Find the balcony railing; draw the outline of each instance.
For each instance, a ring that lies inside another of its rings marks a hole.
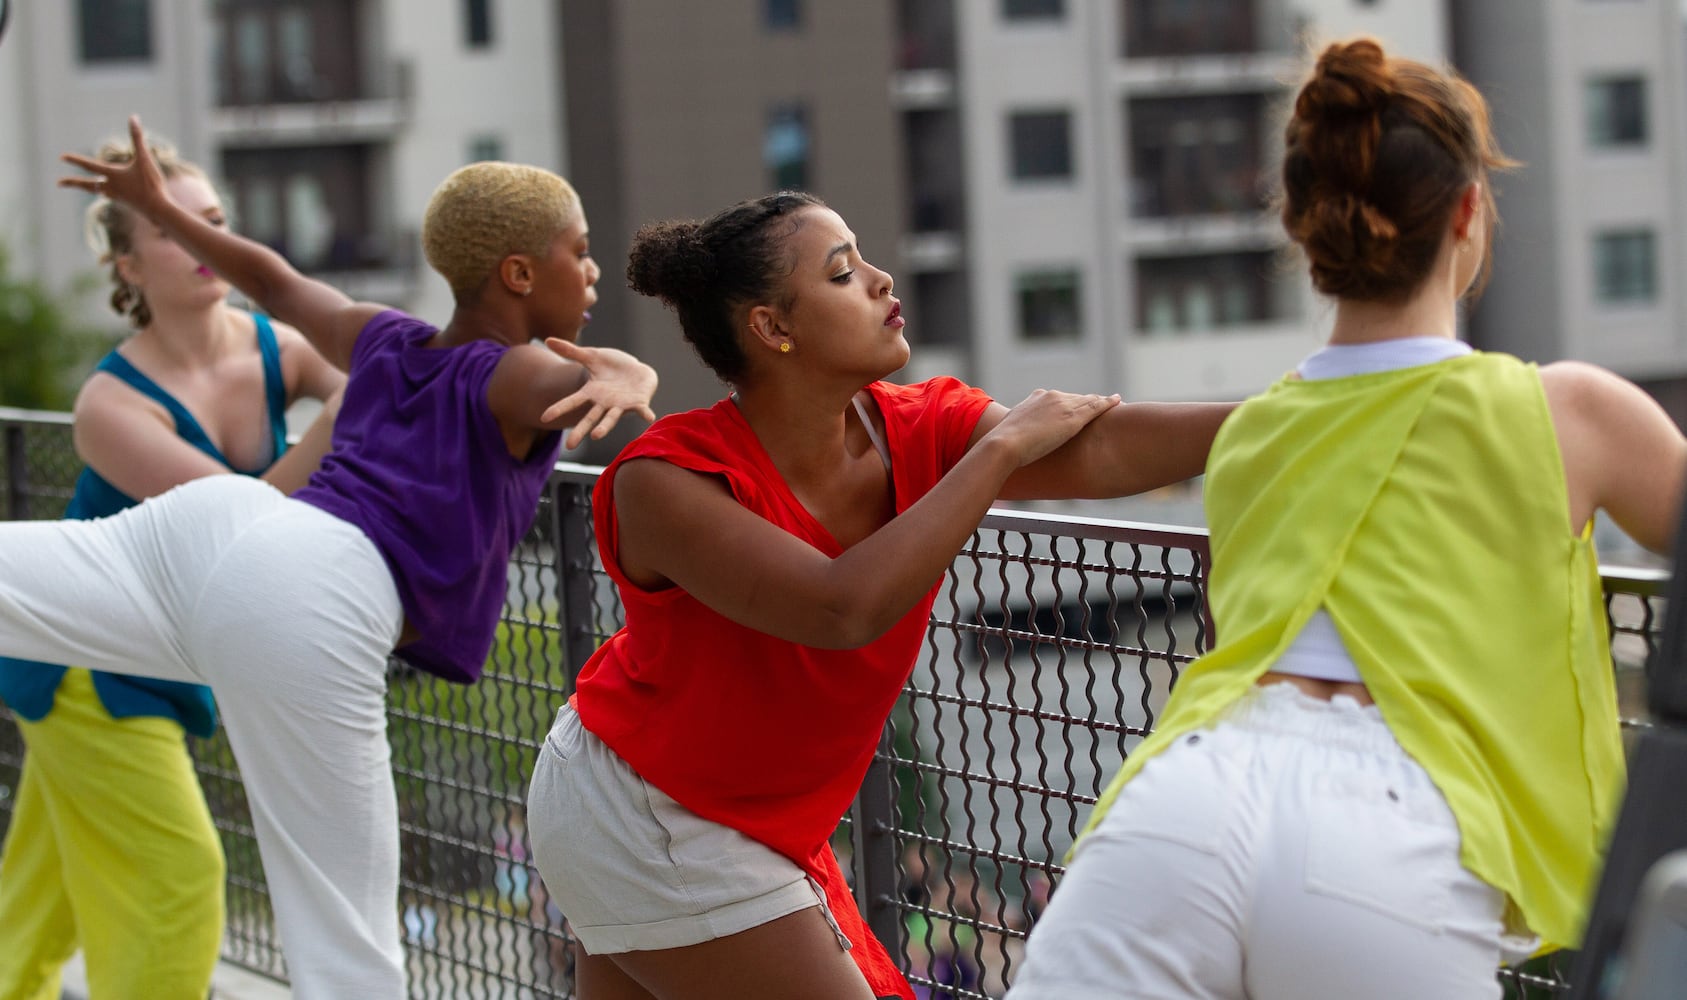
[[[1029,930],[1063,871],[1061,860],[1108,774],[1150,732],[1177,676],[1213,639],[1205,601],[1207,538],[1198,530],[992,510],[943,583],[924,648],[852,810],[833,840],[870,924],[914,980],[939,998],[996,998],[1011,983]],[[568,934],[532,865],[523,817],[525,785],[541,742],[585,657],[621,622],[621,607],[595,553],[589,495],[598,470],[563,464],[553,474],[536,521],[511,568],[504,620],[482,681],[470,688],[448,684],[393,664],[389,686],[389,725],[402,828],[400,900],[413,997],[573,997]],[[281,980],[286,976],[237,766],[222,735],[192,743],[201,779],[228,856],[226,960]],[[56,517],[78,468],[65,416],[0,409],[0,493],[6,518]],[[1605,582],[1626,726],[1645,725],[1631,702],[1662,621],[1662,574],[1609,570]],[[1564,993],[1568,962],[1552,955],[1499,975],[1511,997]],[[9,721],[0,720],[0,829],[9,820],[23,747]]]

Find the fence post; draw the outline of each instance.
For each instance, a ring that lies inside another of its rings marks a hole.
[[[28,468],[26,452],[26,428],[21,424],[10,423],[5,426],[5,443],[7,478],[7,496],[6,517],[12,520],[28,520]]]
[[[899,960],[901,920],[898,908],[894,905],[899,887],[897,848],[895,833],[896,803],[892,761],[894,756],[890,723],[881,732],[880,745],[868,768],[856,800],[852,825],[854,884],[858,904],[870,929],[894,958]]]
[[[568,688],[572,691],[580,671],[595,649],[592,608],[592,547],[590,485],[553,477],[552,496],[552,513],[555,529],[556,565]]]

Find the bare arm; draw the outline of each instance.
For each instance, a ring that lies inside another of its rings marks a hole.
[[[119,491],[138,500],[157,495],[185,482],[210,475],[233,473],[230,468],[182,438],[166,410],[114,379],[98,374],[86,383],[76,402],[73,426],[73,444],[82,460]],[[289,493],[304,485],[325,453],[340,398],[335,394],[301,441],[268,468],[260,478]]]
[[[343,382],[341,390],[335,392],[325,401],[321,410],[297,442],[260,477],[285,493],[291,494],[304,486],[330,449],[334,421],[337,417],[343,395]]]
[[[387,307],[372,303],[357,303],[333,287],[299,273],[283,257],[263,245],[213,225],[205,219],[176,205],[169,196],[161,175],[152,159],[138,117],[131,116],[128,124],[136,156],[130,165],[114,165],[76,154],[64,154],[61,159],[86,171],[89,176],[61,178],[58,185],[105,195],[130,206],[160,227],[167,235],[246,294],[267,313],[303,331],[318,352],[343,371],[349,368],[352,345],[369,319]]]
[[[307,398],[325,401],[342,390],[347,379],[345,372],[337,368],[321,355],[299,331],[289,325],[277,323],[275,329],[281,357],[284,380],[288,388],[287,401],[289,405],[301,398]]]
[[[575,448],[588,436],[601,440],[628,410],[654,421],[650,403],[658,383],[656,371],[631,355],[615,349],[582,347],[553,337],[547,341],[548,350],[531,343],[510,348],[499,362],[488,385],[488,403],[516,454],[525,454],[537,434],[567,428],[566,447]]]
[[[1541,377],[1562,454],[1571,507],[1571,530],[1577,532],[1601,508],[1632,538],[1654,551],[1669,552],[1681,512],[1684,480],[1687,476],[1687,439],[1658,403],[1633,383],[1597,366],[1576,362],[1559,362],[1541,368]]]
[[[947,569],[1011,474],[1022,465],[1039,458],[1117,402],[1115,397],[1081,396],[1038,391],[967,452],[929,493],[834,559],[738,504],[718,480],[657,460],[634,460],[621,466],[613,483],[623,572],[648,590],[675,584],[737,623],[797,643],[824,648],[855,648],[874,640],[897,622]]]
[[[1062,447],[1012,475],[1000,494],[1002,499],[1091,499],[1125,496],[1180,482],[1202,473],[1210,448],[1221,423],[1239,403],[1166,403],[1144,402],[1117,406],[1087,426]],[[1006,408],[994,404],[980,421],[973,437],[977,440],[1007,414]]]

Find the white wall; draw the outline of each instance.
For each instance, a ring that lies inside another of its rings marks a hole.
[[[392,207],[401,227],[418,233],[427,201],[440,180],[467,162],[471,140],[493,134],[502,141],[504,158],[567,173],[563,159],[560,40],[556,19],[560,5],[529,0],[493,0],[492,45],[474,50],[465,44],[461,0],[387,0],[380,9],[387,55],[409,62],[414,83],[411,125],[394,146]],[[452,303],[447,285],[429,270],[413,310],[436,324],[449,318]]]

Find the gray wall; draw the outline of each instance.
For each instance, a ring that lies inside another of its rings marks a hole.
[[[605,272],[587,341],[626,347],[657,367],[663,379],[655,407],[663,414],[712,403],[726,390],[695,358],[670,312],[624,288],[626,245],[638,225],[667,218],[704,216],[770,189],[762,154],[763,132],[770,106],[791,100],[807,104],[811,141],[811,189],[839,211],[855,231],[866,258],[896,274],[903,213],[902,138],[888,86],[896,44],[890,0],[840,4],[803,4],[805,22],[798,32],[769,32],[761,25],[762,0],[677,4],[655,0],[569,0],[562,8],[571,175],[581,188],[591,226],[594,251]]]
[[[1549,58],[1549,8],[1546,4],[1474,1],[1452,4],[1455,66],[1487,96],[1501,148],[1524,164],[1521,170],[1493,179],[1502,223],[1496,242],[1492,282],[1470,314],[1466,333],[1478,348],[1513,353],[1528,360],[1547,361],[1564,357],[1564,318],[1558,298],[1547,291],[1557,286],[1560,257],[1557,217],[1550,209],[1556,182],[1555,131],[1565,123],[1552,113],[1550,75],[1555,70]]]

